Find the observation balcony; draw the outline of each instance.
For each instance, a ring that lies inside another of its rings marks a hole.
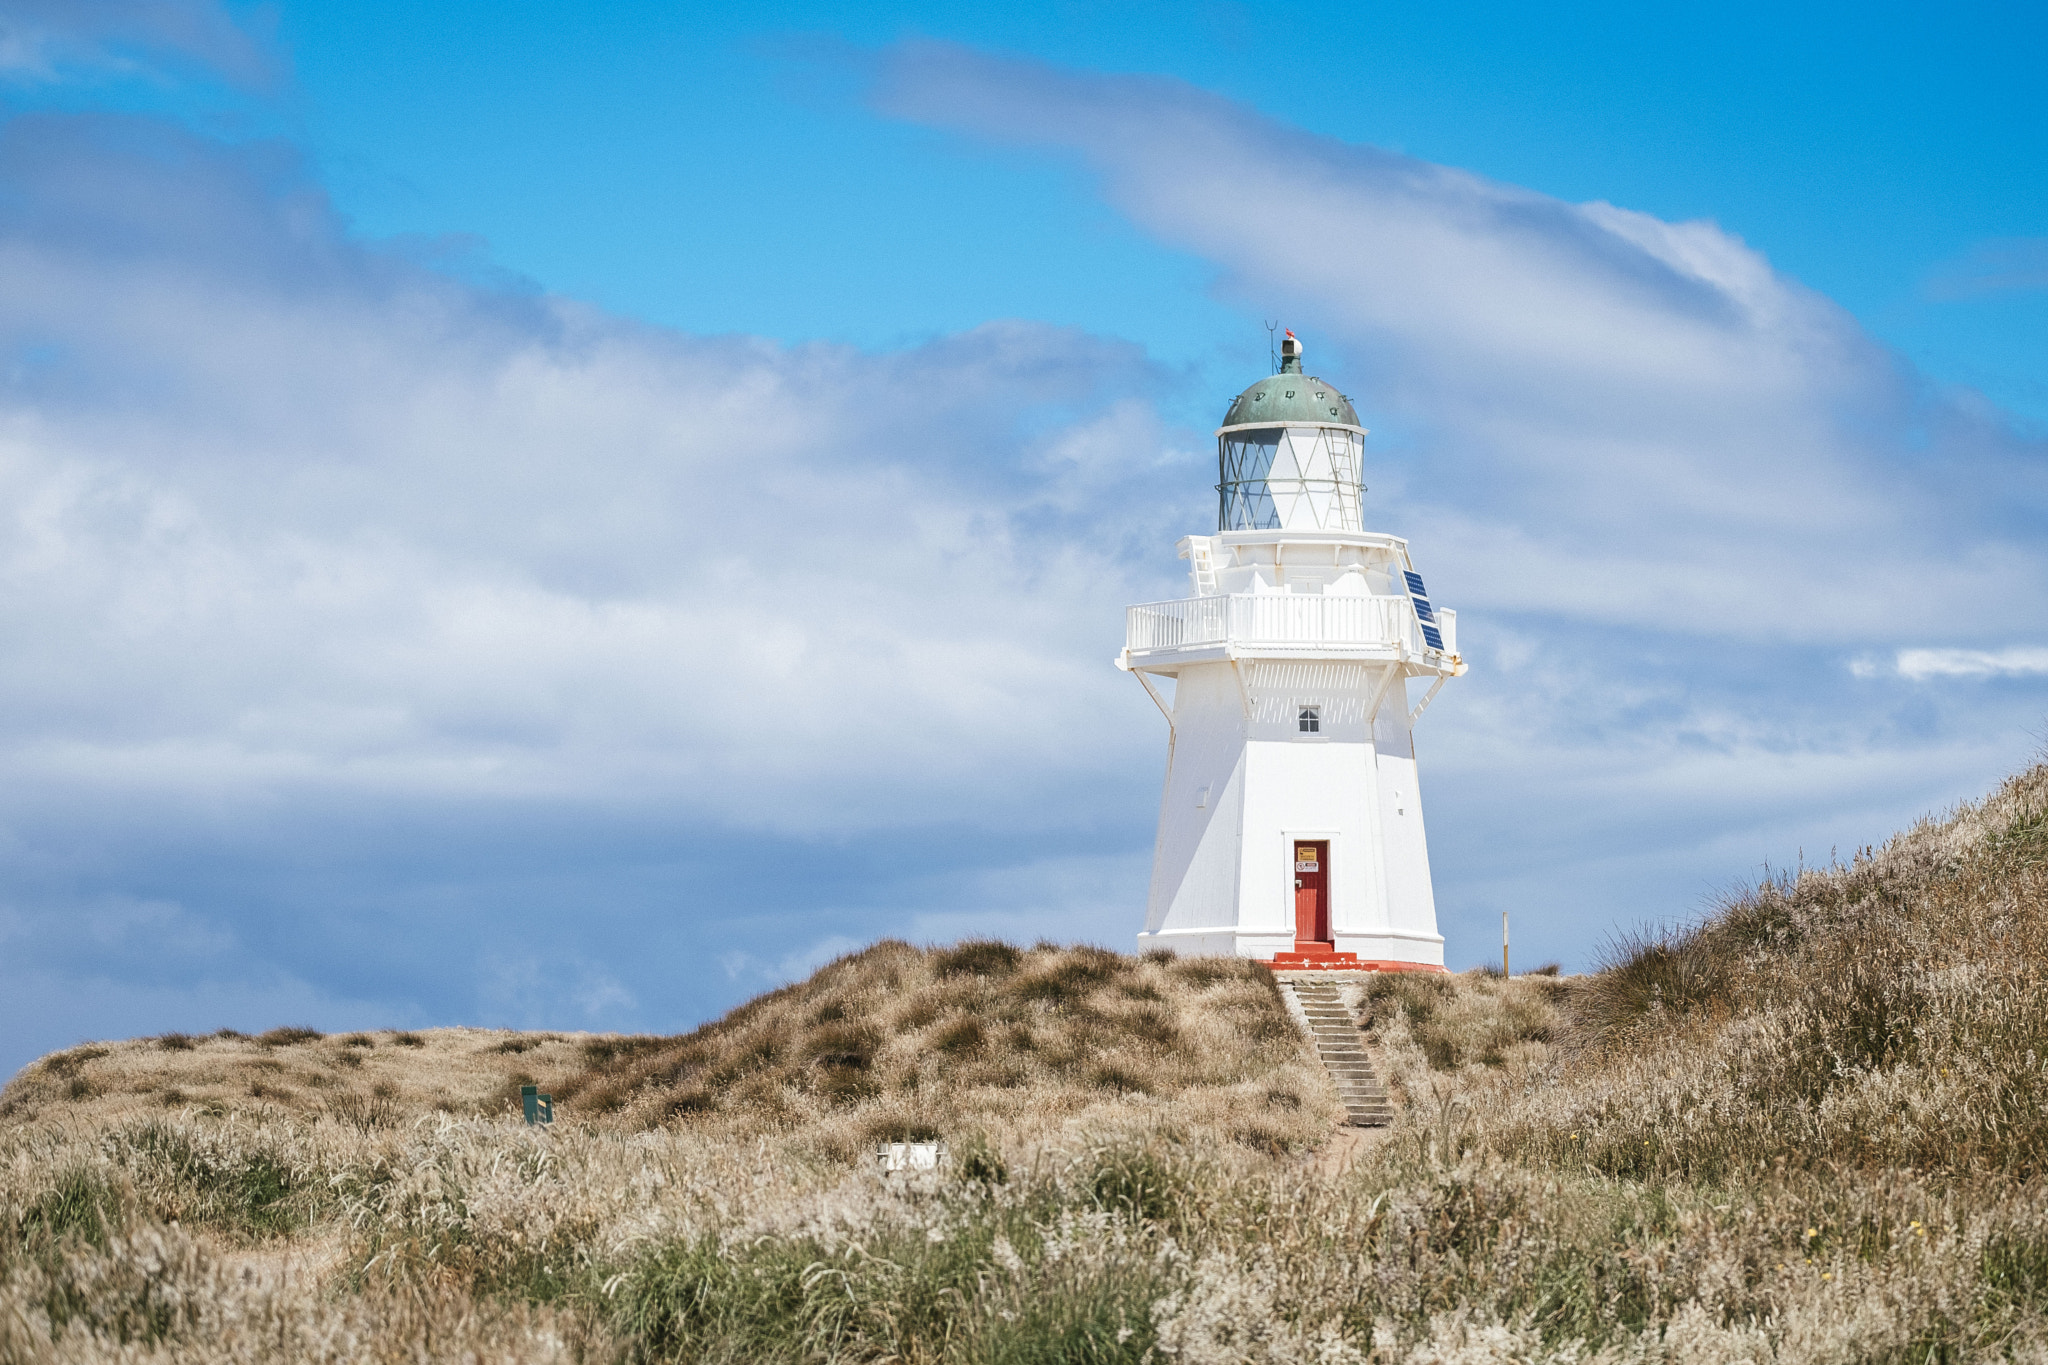
[[[1400,662],[1408,665],[1411,672],[1452,674],[1464,671],[1457,654],[1455,611],[1437,606],[1432,612],[1444,646],[1440,650],[1426,640],[1414,601],[1404,596],[1256,593],[1215,595],[1132,606],[1127,609],[1126,645],[1121,662],[1124,667],[1171,671],[1174,664],[1257,658],[1320,659]]]

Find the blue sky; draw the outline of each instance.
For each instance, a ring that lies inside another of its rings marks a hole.
[[[2043,19],[2006,7],[1751,7],[1673,17],[1633,7],[801,6],[54,3],[0,3],[1,488],[0,944],[17,987],[0,1012],[0,1069],[82,1037],[285,1022],[679,1029],[862,941],[983,933],[1127,943],[1139,921],[1164,735],[1143,694],[1109,668],[1125,603],[1177,594],[1173,539],[1204,527],[1214,414],[1265,366],[1264,318],[1292,324],[1373,427],[1375,522],[1411,537],[1475,664],[1425,720],[1422,752],[1441,914],[1454,965],[1486,959],[1503,908],[1527,954],[1585,965],[1613,926],[1685,916],[1762,869],[1847,851],[1990,785],[2036,752],[2048,703],[2044,426],[2048,419],[2048,128]]]

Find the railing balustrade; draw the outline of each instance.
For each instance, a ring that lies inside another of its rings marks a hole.
[[[1417,654],[1425,647],[1413,606],[1405,597],[1295,594],[1229,594],[1139,605],[1128,608],[1126,645],[1133,652],[1237,643],[1251,645],[1312,645],[1390,648],[1400,645]],[[1447,652],[1455,652],[1455,612],[1438,607],[1439,624]]]

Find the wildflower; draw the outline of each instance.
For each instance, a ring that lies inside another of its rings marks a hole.
[[[1832,1276],[1831,1272],[1823,1272],[1822,1279],[1825,1281],[1831,1280]]]
[[[1805,1232],[1805,1238],[1811,1239],[1818,1235],[1816,1228],[1809,1226]]]
[[[991,1249],[992,1259],[1006,1272],[1016,1274],[1024,1268],[1024,1262],[1006,1236],[998,1235]]]

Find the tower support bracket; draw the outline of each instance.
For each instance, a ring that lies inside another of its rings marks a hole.
[[[1408,717],[1408,726],[1412,729],[1451,675],[1440,673]]]
[[[1375,724],[1380,707],[1396,679],[1405,674],[1404,660],[1398,660],[1388,665],[1368,705],[1365,719],[1368,726]]]
[[[1175,736],[1176,729],[1173,715],[1157,688],[1149,679],[1142,669],[1133,668],[1129,670],[1139,681],[1160,711],[1168,724],[1170,738]]]

